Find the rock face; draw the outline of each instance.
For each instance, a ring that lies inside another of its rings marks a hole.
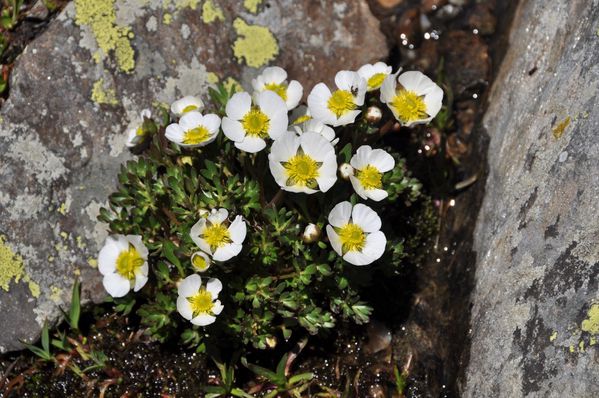
[[[35,339],[45,319],[56,319],[59,304],[67,307],[74,278],[82,279],[85,299],[100,300],[104,294],[94,259],[106,235],[105,226],[96,223],[97,212],[116,185],[116,175],[120,164],[131,156],[124,148],[126,127],[132,127],[141,109],[150,107],[155,100],[168,103],[180,96],[192,94],[204,96],[210,83],[232,76],[244,86],[267,64],[280,65],[289,71],[290,77],[302,81],[306,94],[317,81],[331,81],[337,69],[351,69],[387,56],[387,45],[365,1],[346,0],[300,1],[152,0],[74,0],[51,24],[47,31],[31,43],[20,57],[12,75],[10,97],[0,112],[0,325],[0,352],[20,348],[19,340]]]
[[[472,342],[463,396],[471,397],[599,397],[599,273],[599,88],[599,1],[555,0],[549,6],[542,0],[521,1],[512,26],[509,48],[492,90],[484,123],[490,137],[489,168],[485,197],[477,223],[474,246],[478,254],[471,324]]]

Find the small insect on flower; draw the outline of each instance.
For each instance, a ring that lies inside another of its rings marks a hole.
[[[195,111],[191,111],[184,114],[181,118],[178,123],[173,123],[167,126],[165,133],[166,138],[179,145],[185,147],[199,147],[207,145],[215,140],[219,132],[221,120],[217,115],[213,114],[202,115],[201,113]]]
[[[199,251],[192,253],[191,260],[192,265],[197,271],[202,272],[204,272],[208,270],[211,264],[211,260],[209,256],[207,254],[200,251]]]
[[[395,166],[395,160],[389,153],[381,149],[373,149],[369,146],[365,145],[358,148],[355,155],[351,158],[350,163],[354,170],[353,175],[348,176],[356,193],[363,199],[371,199],[375,201],[380,201],[386,198],[388,194],[382,187],[382,181],[383,173],[392,170]]]
[[[409,127],[416,124],[425,124],[431,121],[437,114],[441,108],[443,97],[443,90],[429,78],[421,72],[415,71],[410,71],[397,76],[397,73],[387,77],[381,87],[381,101],[387,104],[397,120],[403,125]]]
[[[287,72],[281,68],[276,66],[274,67],[267,67],[257,78],[252,80],[252,86],[255,91],[254,96],[255,100],[260,93],[266,90],[272,91],[279,95],[286,104],[288,110],[291,110],[297,107],[303,95],[303,87],[298,81],[293,80],[287,84]]]
[[[335,79],[337,89],[333,93],[324,83],[320,83],[315,86],[308,97],[308,106],[312,117],[326,124],[334,126],[340,126],[349,124],[354,122],[361,111],[357,108],[363,105],[367,86],[367,82],[357,72],[345,71],[341,71],[336,74]]]
[[[170,108],[172,113],[178,117],[180,117],[189,112],[194,111],[198,111],[204,107],[204,104],[201,99],[193,96],[186,96],[172,103]]]
[[[132,289],[137,292],[145,285],[148,279],[148,250],[143,243],[140,235],[114,235],[107,238],[103,247],[99,252],[98,265],[100,273],[104,275],[103,284],[106,291],[113,297],[123,297]]]
[[[334,145],[340,140],[336,136],[334,129],[318,120],[310,119],[305,121],[298,125],[291,126],[296,133],[300,136],[305,133],[310,132],[314,132],[320,134],[330,142]]]
[[[233,222],[228,225],[228,211],[222,208],[217,210],[213,209],[207,218],[201,218],[191,229],[190,236],[194,243],[203,251],[211,255],[214,260],[219,261],[226,261],[239,254],[242,248],[242,244],[246,236],[246,224],[242,216],[236,216]]]
[[[218,299],[218,295],[222,289],[222,285],[221,281],[215,278],[209,279],[204,287],[200,275],[194,274],[187,277],[180,283],[178,287],[177,310],[185,319],[190,320],[192,324],[200,326],[206,326],[215,322],[216,316],[220,314],[224,308],[222,304]]]
[[[147,120],[151,120],[151,112],[148,108],[141,111],[140,116],[141,122],[140,120],[136,128],[129,129],[127,133],[127,137],[126,147],[132,148],[136,146],[144,141],[149,132],[144,129],[144,124]]]
[[[366,64],[359,68],[357,72],[359,75],[367,81],[367,91],[369,92],[374,91],[380,88],[382,84],[386,77],[390,75],[392,71],[392,67],[382,62],[378,62],[374,64]]]
[[[226,109],[227,116],[222,119],[222,128],[225,135],[234,142],[237,148],[246,152],[255,153],[265,148],[267,138],[276,139],[286,131],[288,122],[287,108],[283,100],[277,94],[267,89],[259,94],[254,105],[249,94],[244,92],[234,94],[227,104]]]
[[[282,137],[274,141],[269,156],[269,164],[271,172],[275,180],[283,190],[294,192],[301,192],[311,194],[319,191],[326,192],[333,186],[337,178],[336,174],[337,166],[336,155],[332,144],[320,134],[313,132],[308,132],[298,136],[292,132],[286,132]]]
[[[386,242],[386,237],[380,230],[382,224],[380,218],[376,212],[366,205],[358,204],[352,207],[351,202],[345,201],[336,205],[331,211],[328,217],[330,225],[326,226],[327,235],[334,250],[346,261],[355,265],[368,265],[381,257],[385,250]]]

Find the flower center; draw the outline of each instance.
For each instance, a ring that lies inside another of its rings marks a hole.
[[[258,108],[254,106],[243,118],[241,122],[243,127],[245,131],[248,136],[263,138],[268,137],[268,130],[270,121],[267,115],[266,115]]]
[[[287,100],[287,87],[284,83],[280,84],[272,83],[269,83],[265,84],[265,89],[268,90],[275,92],[277,94],[285,101]]]
[[[227,227],[220,223],[208,226],[204,232],[203,237],[213,251],[231,242],[230,234]]]
[[[116,270],[118,274],[129,280],[134,280],[136,271],[144,264],[145,260],[141,258],[140,254],[135,247],[130,243],[127,250],[121,252],[117,258],[116,263]]]
[[[382,173],[375,167],[371,165],[367,165],[367,166],[360,170],[356,170],[355,175],[358,180],[365,189],[380,189],[382,186]]]
[[[190,297],[186,297],[191,306],[192,312],[194,318],[202,314],[210,314],[214,306],[211,293],[204,288],[201,288],[198,293]]]
[[[193,266],[200,271],[205,271],[208,267],[208,265],[206,259],[202,256],[197,254],[192,257],[191,261]]]
[[[342,246],[342,251],[345,255],[345,253],[351,251],[362,251],[365,245],[366,241],[366,237],[364,232],[361,227],[353,223],[349,223],[337,230]]]
[[[206,141],[210,137],[210,133],[207,128],[203,126],[199,126],[185,132],[183,138],[182,143],[188,145],[195,145],[200,144]]]
[[[356,109],[356,106],[354,102],[354,98],[351,92],[346,90],[336,90],[331,96],[328,101],[327,104],[328,109],[335,114],[337,118],[338,118],[350,111]]]
[[[295,185],[305,186],[313,189],[317,187],[317,183],[316,178],[319,177],[319,169],[322,164],[321,162],[317,162],[309,156],[302,153],[298,153],[287,161],[282,163],[283,167],[285,168],[288,179],[286,183],[288,186]]]
[[[376,73],[369,78],[367,82],[368,88],[368,89],[372,90],[380,88],[384,80],[387,76],[387,74],[385,73]]]
[[[392,100],[390,104],[396,111],[399,119],[402,122],[407,123],[428,118],[429,116],[426,111],[427,109],[424,100],[424,96],[418,96],[415,92],[406,90],[399,90],[396,95]]]
[[[197,106],[192,104],[185,107],[182,111],[183,114],[185,114],[185,113],[197,110],[198,108]]]
[[[145,134],[143,129],[141,125],[136,131],[136,135],[139,136],[144,136]]]

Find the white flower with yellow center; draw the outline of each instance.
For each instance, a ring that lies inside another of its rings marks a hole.
[[[190,320],[192,324],[200,326],[206,326],[215,322],[216,316],[220,314],[224,308],[222,304],[218,299],[218,295],[222,289],[222,284],[219,279],[213,278],[209,279],[204,287],[202,284],[202,280],[200,276],[196,274],[192,274],[181,281],[178,287],[177,310],[185,319]]]
[[[336,136],[334,129],[318,120],[313,119],[309,119],[297,125],[293,125],[292,127],[295,132],[300,136],[305,133],[310,132],[314,132],[320,134],[330,142],[334,145],[340,140]]]
[[[333,186],[337,178],[336,174],[337,166],[336,155],[332,144],[319,133],[308,132],[298,136],[292,132],[286,132],[282,137],[274,141],[269,156],[269,164],[272,175],[281,189],[292,192],[301,192],[311,194],[319,191],[326,192]]]
[[[148,279],[148,251],[139,235],[114,235],[107,238],[103,247],[99,252],[98,265],[100,273],[104,275],[103,284],[106,291],[113,297],[123,297],[132,289],[136,292],[142,288],[146,283]]]
[[[170,108],[172,113],[178,117],[180,117],[189,112],[194,111],[199,111],[203,108],[204,104],[202,100],[196,97],[192,96],[186,96],[172,103]]]
[[[351,158],[350,163],[353,168],[353,172],[349,177],[352,185],[356,193],[363,199],[371,199],[375,201],[380,201],[387,197],[388,193],[382,189],[382,178],[384,173],[391,170],[395,167],[395,160],[389,153],[381,149],[373,149],[369,146],[365,145],[358,148],[355,155]]]
[[[336,74],[335,80],[337,88],[333,93],[324,83],[320,83],[315,86],[308,97],[308,105],[311,116],[316,119],[326,124],[334,126],[340,126],[349,124],[354,122],[356,118],[361,112],[358,108],[363,105],[367,86],[367,82],[357,72],[347,71],[341,71]]]
[[[429,78],[421,72],[415,71],[409,71],[398,76],[394,74],[387,77],[381,87],[381,101],[387,104],[397,120],[403,125],[409,127],[416,124],[425,124],[431,121],[435,117],[442,107],[443,94],[443,90]]]
[[[364,65],[358,69],[357,73],[363,78],[367,81],[367,91],[369,92],[374,91],[380,88],[384,80],[388,76],[392,73],[392,67],[382,62],[378,62],[374,64],[368,64]]]
[[[327,225],[326,229],[329,240],[334,250],[346,261],[355,265],[368,265],[381,257],[385,251],[386,241],[385,235],[380,230],[382,224],[380,218],[376,212],[366,205],[358,204],[352,207],[351,202],[345,201],[336,205],[331,211],[328,217],[330,225]]]
[[[288,122],[287,108],[283,100],[276,94],[269,90],[259,93],[254,105],[252,99],[248,93],[244,92],[234,94],[228,102],[226,108],[227,116],[222,119],[222,128],[225,135],[234,142],[236,147],[241,150],[252,153],[258,152],[265,148],[267,138],[276,139],[286,131]]]
[[[181,118],[178,123],[173,123],[167,126],[165,133],[166,138],[179,145],[185,147],[200,147],[208,144],[215,140],[219,132],[221,121],[217,115],[213,114],[202,115],[201,113],[195,111],[191,111],[184,114]]]
[[[194,243],[203,251],[211,255],[214,260],[219,261],[226,261],[239,254],[242,248],[242,244],[246,236],[246,224],[241,215],[237,216],[232,223],[228,224],[228,211],[222,208],[217,210],[214,208],[207,218],[202,218],[191,228],[190,235]]]
[[[140,120],[137,124],[137,126],[127,131],[127,139],[126,146],[130,148],[134,147],[142,142],[145,138],[147,133],[143,128],[143,124],[146,119],[151,119],[151,111],[148,109],[143,109],[140,114]]]
[[[303,94],[303,88],[299,82],[295,80],[287,83],[287,72],[281,68],[276,66],[274,67],[267,67],[257,78],[252,80],[252,86],[255,91],[255,97],[265,90],[269,90],[274,92],[279,95],[286,104],[288,110],[291,110],[298,106]]]
[[[211,264],[211,259],[206,253],[199,251],[192,253],[191,260],[191,262],[194,269],[200,272],[204,272],[207,271]]]

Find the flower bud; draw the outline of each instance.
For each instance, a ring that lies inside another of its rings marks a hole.
[[[210,257],[206,254],[202,252],[198,251],[198,252],[193,253],[191,257],[191,262],[193,266],[197,271],[202,272],[206,271],[210,266],[211,265],[211,261]]]
[[[303,241],[306,243],[311,243],[317,241],[319,238],[321,233],[321,229],[318,225],[311,223],[306,226],[302,236]]]
[[[382,112],[380,108],[376,106],[369,106],[366,112],[366,120],[371,124],[376,124],[381,120],[382,116]]]
[[[354,171],[353,167],[349,164],[348,163],[344,163],[339,166],[339,172],[342,178],[346,180],[349,180],[350,176],[354,175]]]

